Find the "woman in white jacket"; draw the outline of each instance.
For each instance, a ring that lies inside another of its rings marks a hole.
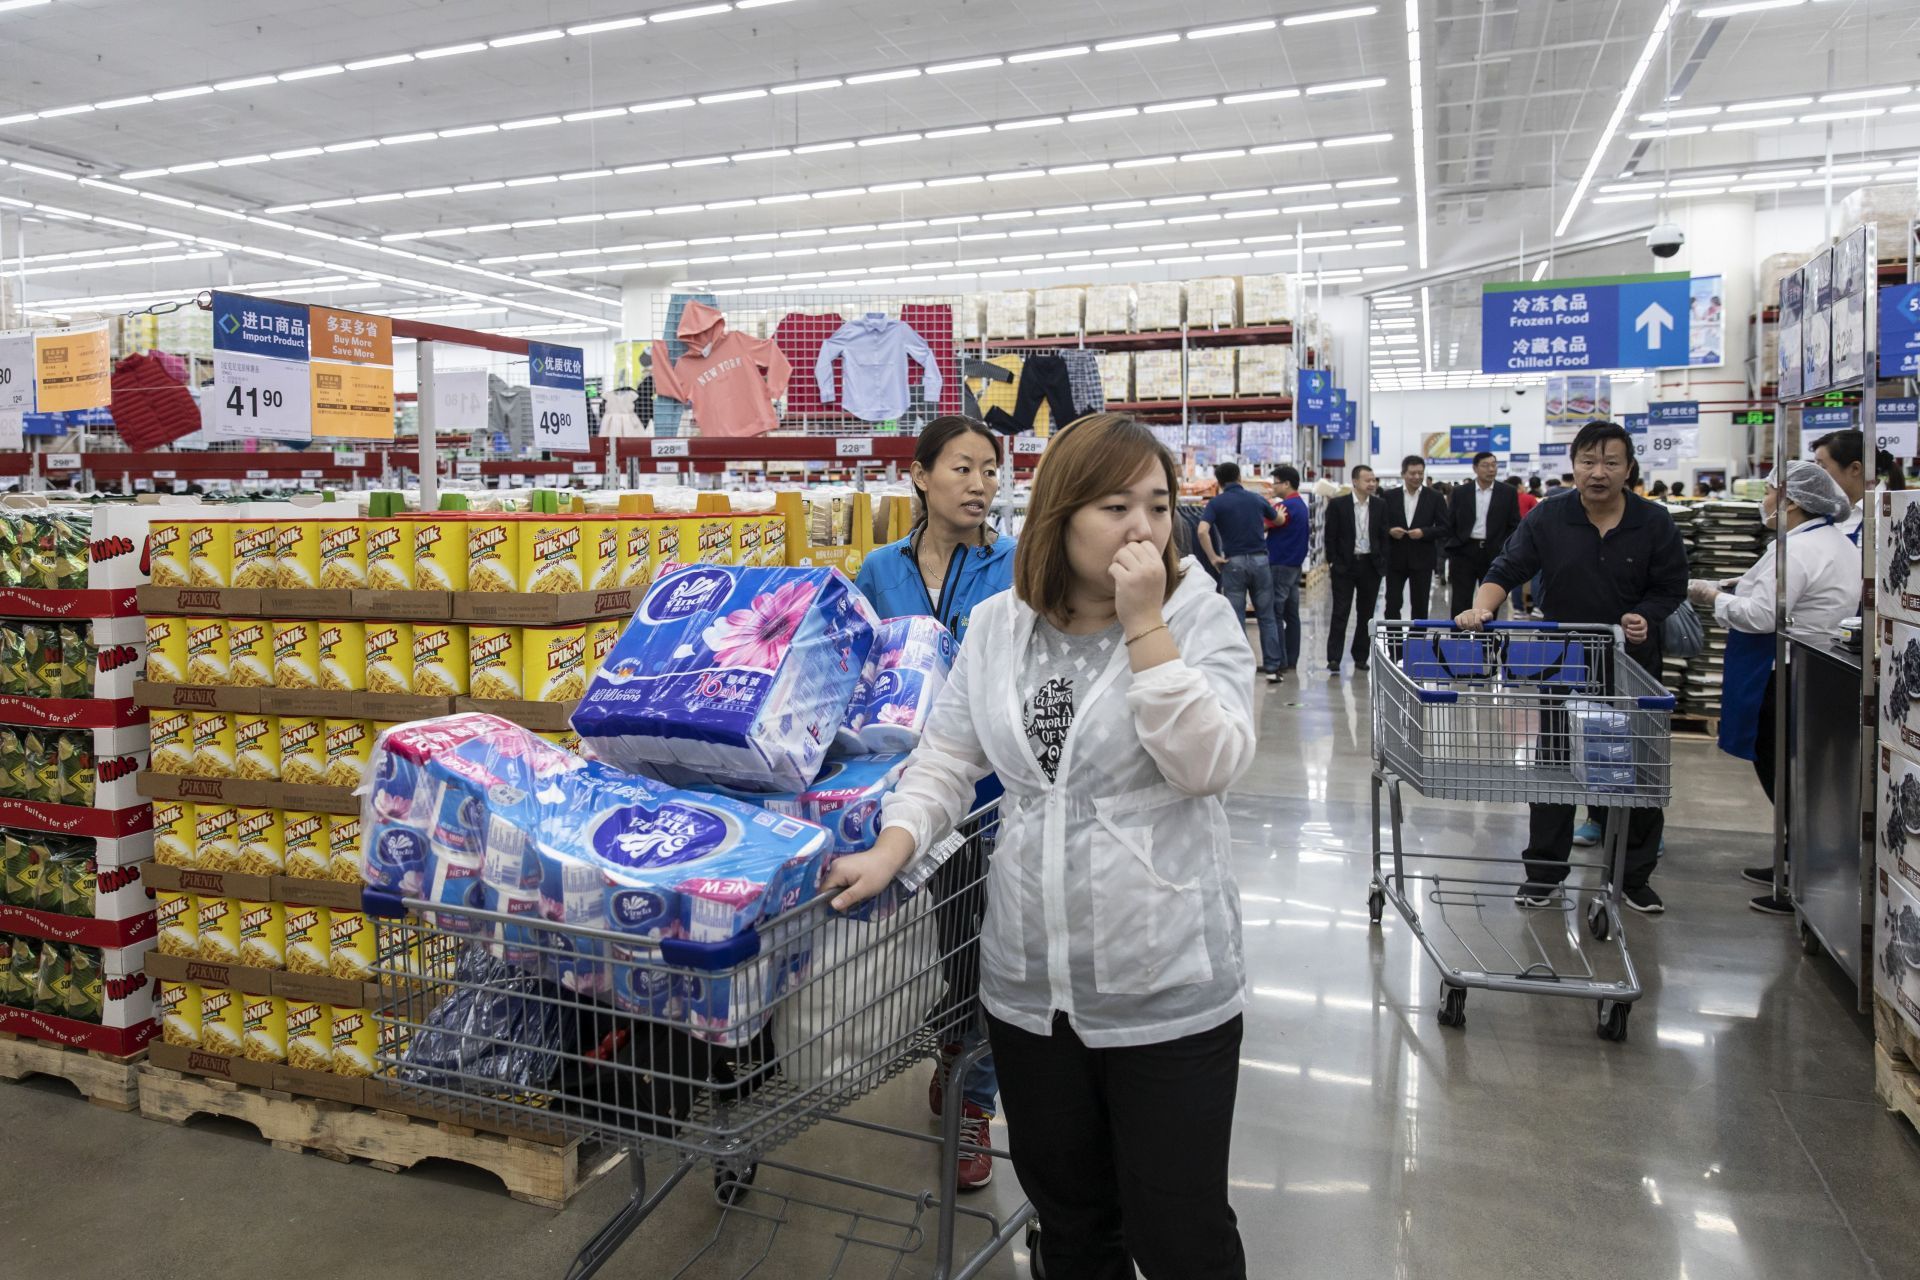
[[[1006,787],[981,939],[981,989],[1017,1173],[1043,1224],[1042,1259],[1052,1280],[1130,1277],[1240,1280],[1247,1268],[1228,1194],[1228,1162],[1245,986],[1239,907],[1222,796],[1253,762],[1252,653],[1239,618],[1174,544],[1176,476],[1172,457],[1145,427],[1120,414],[1085,417],[1049,441],[1016,553],[1014,589],[979,605],[922,741],[883,811],[883,831],[872,851],[840,859],[826,881],[842,910],[876,894],[896,877],[911,888],[926,882],[983,775],[997,773]]]

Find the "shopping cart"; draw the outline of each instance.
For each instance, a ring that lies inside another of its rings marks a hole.
[[[1003,1218],[957,1201],[963,1090],[953,1086],[984,1053],[984,1044],[962,1053],[952,1070],[938,1137],[843,1115],[848,1105],[955,1041],[980,1021],[976,968],[992,815],[985,810],[964,827],[955,852],[918,895],[884,895],[850,917],[833,912],[822,895],[726,942],[644,941],[633,935],[555,924],[540,918],[367,892],[366,907],[377,918],[378,980],[390,990],[380,1009],[376,1077],[407,1100],[503,1132],[603,1142],[627,1149],[633,1187],[624,1205],[574,1259],[569,1280],[593,1276],[696,1166],[711,1166],[716,1216],[711,1237],[675,1271],[662,1259],[649,1276],[710,1275],[722,1261],[746,1266],[739,1274],[797,1275],[792,1259],[780,1261],[783,1226],[829,1214],[824,1274],[912,1274],[952,1280],[975,1276],[1024,1229],[1030,1250],[1038,1232],[1028,1205]],[[900,1189],[775,1161],[770,1154],[822,1120],[937,1147],[938,1186]],[[649,1155],[673,1162],[658,1186],[648,1189]],[[962,1220],[979,1244],[960,1257]],[[858,1200],[854,1208],[823,1198],[835,1192]],[[776,1169],[778,1189],[755,1179]]]
[[[1530,622],[1491,623],[1479,633],[1455,630],[1449,622],[1376,622],[1373,628],[1372,921],[1377,925],[1391,900],[1443,976],[1439,1020],[1446,1026],[1463,1026],[1468,988],[1598,999],[1598,1034],[1609,1041],[1625,1039],[1629,1010],[1642,991],[1626,942],[1620,910],[1629,808],[1664,807],[1670,795],[1671,749],[1668,719],[1676,699],[1626,654],[1618,627]],[[1403,846],[1402,783],[1433,799],[1604,806],[1605,832],[1592,862],[1572,861],[1567,881],[1552,890],[1549,910],[1517,916],[1513,897],[1527,873],[1519,855],[1408,853]],[[1581,940],[1576,918],[1584,909],[1585,928],[1595,943],[1618,951],[1618,977],[1600,977]],[[1383,789],[1390,807],[1392,871],[1383,875],[1380,817]],[[1452,941],[1444,953],[1423,921],[1422,900]],[[1564,930],[1550,939],[1542,928]]]

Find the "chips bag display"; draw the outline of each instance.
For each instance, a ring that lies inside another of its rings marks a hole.
[[[156,1004],[161,1023],[163,1043],[196,1050],[201,1047],[201,988],[194,984],[162,980],[156,987]]]
[[[275,588],[279,583],[278,566],[278,528],[273,523],[246,521],[231,525],[231,585],[236,588],[255,589]]]
[[[228,683],[234,687],[255,688],[272,686],[274,682],[275,641],[272,622],[260,619],[238,618],[230,621],[227,630],[228,668]]]
[[[467,590],[469,581],[469,552],[466,522],[458,519],[426,517],[411,521],[414,543],[415,589],[448,591]]]
[[[150,617],[147,623],[147,649],[145,675],[149,683],[187,683],[187,620],[179,617]]]
[[[320,622],[317,642],[320,688],[338,691],[365,691],[367,687],[367,625],[361,621],[343,620]]]
[[[467,627],[462,624],[423,623],[412,625],[412,693],[424,696],[467,695],[469,687],[469,660]]]
[[[366,529],[367,584],[373,590],[394,591],[415,589],[415,529],[412,521],[388,519],[369,522]]]
[[[358,519],[340,520],[323,520],[320,525],[319,544],[319,588],[327,590],[367,588],[368,560],[364,524]]]
[[[365,627],[365,652],[366,686],[369,692],[391,694],[409,694],[414,692],[414,625],[403,622],[368,622]]]
[[[320,688],[319,632],[323,624],[305,620],[273,621],[273,684],[280,689],[295,690]]]
[[[319,880],[328,878],[329,858],[327,814],[286,810],[283,815],[285,875],[297,878]],[[326,954],[322,945],[321,955]]]
[[[189,618],[184,620],[186,628],[186,661],[187,683],[220,686],[228,685],[230,678],[230,655],[226,621],[218,618]]]

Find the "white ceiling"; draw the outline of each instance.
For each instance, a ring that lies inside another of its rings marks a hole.
[[[371,308],[506,304],[473,324],[618,326],[621,280],[788,278],[771,286],[914,279],[941,293],[1052,282],[1292,269],[1296,227],[1308,232],[1306,263],[1359,273],[1350,290],[1403,286],[1539,252],[1559,222],[1661,14],[1664,0],[1414,0],[1424,143],[1417,158],[1405,1],[1218,0],[1182,8],[1138,0],[746,3],[576,35],[570,29],[649,13],[613,3],[379,0],[237,6],[212,0],[53,0],[0,15],[0,253],[31,308],[130,307],[218,283],[312,293]],[[1658,49],[1561,243],[1648,223],[1654,203],[1604,203],[1603,185],[1720,165],[1756,168],[1821,154],[1828,123],[1712,132],[1739,113],[1647,124],[1666,85],[1684,84],[1679,108],[1920,82],[1920,8],[1905,0],[1841,0],[1713,20],[1682,10]],[[1786,115],[1882,106],[1888,114],[1833,123],[1836,151],[1911,156],[1920,142],[1919,90],[1895,97],[1787,109]],[[1456,349],[1453,288],[1432,320],[1440,364],[1478,358]],[[1698,125],[1703,133],[1630,140],[1629,132]],[[1819,191],[1774,188],[1763,201],[1819,199]],[[467,52],[353,67],[471,43]],[[1296,20],[1353,8],[1374,11],[1313,23]],[[990,59],[995,64],[929,74],[927,68]],[[1428,263],[1419,262],[1424,186]]]

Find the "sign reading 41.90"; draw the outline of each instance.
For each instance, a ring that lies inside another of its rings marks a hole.
[[[297,441],[310,441],[312,433],[311,393],[307,365],[279,359],[225,351],[215,351],[215,393],[207,426],[210,433],[220,438],[235,439],[260,438]]]

